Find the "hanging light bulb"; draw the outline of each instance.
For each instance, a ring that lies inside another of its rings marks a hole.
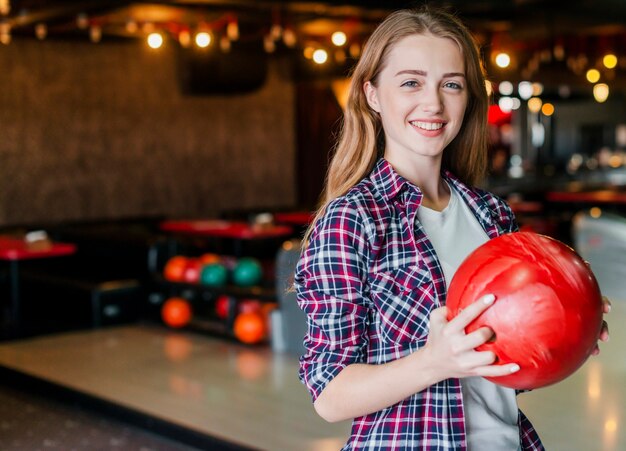
[[[500,94],[506,96],[510,96],[513,92],[514,88],[512,83],[508,81],[502,81],[498,86],[498,90]]]
[[[528,81],[523,81],[518,84],[518,92],[520,97],[524,100],[528,100],[533,94],[533,89],[532,85],[533,84]]]
[[[361,47],[358,43],[354,43],[350,45],[349,49],[349,53],[351,57],[355,59],[359,57],[361,52]]]
[[[210,33],[202,31],[203,32],[198,32],[195,36],[195,41],[196,45],[200,48],[205,48],[209,46],[211,44],[212,38]]]
[[[270,34],[266,35],[263,40],[264,50],[268,53],[274,53],[276,49],[276,45],[272,35]]]
[[[220,49],[223,53],[227,53],[230,52],[231,48],[231,40],[226,35],[222,35],[219,42]]]
[[[0,22],[0,43],[7,45],[11,42],[11,27],[9,23],[3,20],[1,21]]]
[[[529,111],[533,113],[538,113],[541,109],[543,103],[541,99],[537,97],[533,97],[529,99],[527,103]]]
[[[191,44],[191,34],[189,30],[185,29],[184,29],[179,32],[178,37],[178,41],[182,48],[188,48]]]
[[[295,32],[290,28],[286,28],[283,32],[283,42],[287,47],[291,48],[295,47],[295,46],[297,42],[297,38]]]
[[[126,31],[131,34],[132,34],[136,33],[139,29],[139,27],[136,21],[132,19],[130,19],[126,22],[125,27]]]
[[[237,41],[239,38],[239,30],[238,21],[236,20],[232,20],[228,22],[226,29],[226,34],[229,40],[233,41]]]
[[[328,59],[328,53],[323,49],[318,49],[313,52],[313,54],[312,58],[315,63],[320,65],[325,64]]]
[[[0,14],[4,15],[8,15],[9,14],[11,9],[11,5],[9,0],[0,0]]]
[[[591,83],[595,83],[599,81],[600,77],[600,73],[598,70],[594,69],[589,69],[586,74],[586,79]]]
[[[595,99],[598,103],[602,103],[606,101],[609,95],[609,88],[607,84],[601,83],[599,83],[593,86],[593,95]]]
[[[88,29],[89,23],[89,19],[87,14],[83,12],[76,15],[76,25],[79,29],[84,30]]]
[[[147,42],[148,46],[154,49],[158,49],[158,48],[162,47],[164,41],[163,37],[160,32],[159,34],[158,32],[154,32],[154,33],[149,34],[147,38]]]
[[[346,44],[347,40],[347,37],[345,33],[341,31],[337,31],[332,34],[331,39],[332,43],[336,46],[340,47]]]
[[[102,30],[100,26],[98,25],[94,25],[89,29],[89,34],[91,42],[96,43],[100,42],[102,37]]]
[[[603,63],[606,68],[611,69],[615,68],[617,65],[618,60],[615,54],[608,54],[603,57]]]
[[[47,36],[48,30],[47,25],[43,23],[37,23],[35,27],[35,33],[36,37],[40,40],[44,40]]]
[[[546,116],[552,116],[554,113],[555,109],[554,105],[548,102],[542,105],[541,110],[542,114]]]
[[[499,53],[495,56],[495,62],[497,66],[501,68],[505,68],[509,67],[511,61],[510,57],[507,53],[503,52]]]
[[[270,29],[270,34],[271,38],[275,41],[279,40],[282,36],[283,30],[282,26],[279,24],[273,24]]]

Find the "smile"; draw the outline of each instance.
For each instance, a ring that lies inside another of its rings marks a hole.
[[[438,130],[444,127],[444,123],[438,122],[428,122],[414,121],[409,123],[412,123],[410,124],[418,128],[431,131]]]

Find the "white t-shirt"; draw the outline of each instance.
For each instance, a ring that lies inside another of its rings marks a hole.
[[[518,409],[515,390],[497,385],[481,377],[470,377],[461,379],[465,417],[468,451],[516,451],[521,450],[518,421]],[[489,239],[470,209],[454,189],[450,187],[451,195],[448,206],[441,212],[421,206],[417,214],[420,221],[435,250],[443,270],[447,286],[461,263],[471,252]]]

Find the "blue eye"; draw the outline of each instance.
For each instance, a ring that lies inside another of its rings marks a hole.
[[[400,86],[412,88],[420,86],[419,85],[419,83],[415,80],[410,80],[405,82]]]
[[[454,82],[451,81],[444,84],[444,86],[450,88],[455,89],[459,89],[457,90],[463,89],[463,87],[460,83]]]

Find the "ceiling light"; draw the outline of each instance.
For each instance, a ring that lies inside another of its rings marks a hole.
[[[600,78],[600,73],[598,70],[594,69],[589,69],[586,74],[586,79],[591,83],[596,83]]]
[[[506,53],[502,52],[498,54],[497,54],[495,58],[495,62],[498,67],[503,68],[507,68],[510,64],[511,60],[509,55]]]
[[[347,37],[345,33],[341,31],[337,31],[332,34],[331,39],[332,43],[336,46],[343,46],[347,41]]]

